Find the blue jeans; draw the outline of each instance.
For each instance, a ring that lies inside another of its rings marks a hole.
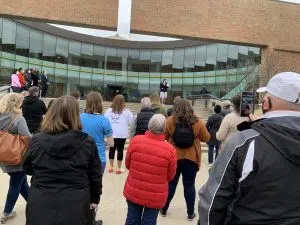
[[[125,225],[156,225],[157,221],[158,213],[159,213],[159,209],[148,208],[134,203],[129,201],[127,201],[128,207],[127,219],[126,220]]]
[[[215,159],[217,158],[219,150],[219,145],[209,145],[208,158],[209,164],[212,164],[214,160],[214,148],[215,150]]]
[[[186,159],[180,159],[182,160],[177,160],[177,169],[176,174],[174,178],[170,183],[169,181],[169,191],[168,198],[166,204],[162,209],[162,210],[166,212],[167,211],[176,191],[176,188],[179,181],[180,176],[182,173],[182,178],[184,190],[184,195],[187,207],[187,214],[189,215],[193,215],[194,213],[194,209],[196,193],[195,188],[195,182],[196,174],[198,170],[198,165],[194,162],[190,160]]]
[[[11,213],[19,196],[20,193],[27,202],[29,192],[29,188],[26,175],[25,174],[23,171],[18,171],[20,172],[12,172],[7,174],[10,176],[9,188],[5,205],[4,212],[6,214],[7,214]]]

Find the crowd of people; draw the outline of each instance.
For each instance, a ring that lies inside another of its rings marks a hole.
[[[141,111],[135,115],[126,107],[124,96],[116,95],[110,107],[104,112],[101,93],[91,92],[86,97],[85,108],[81,110],[75,92],[70,96],[64,96],[51,101],[47,108],[39,96],[39,88],[33,85],[26,94],[14,93],[7,94],[0,99],[0,131],[5,131],[16,135],[30,137],[29,145],[22,164],[12,165],[1,165],[2,170],[10,176],[9,188],[1,221],[5,222],[17,215],[13,209],[20,193],[27,202],[26,211],[26,225],[83,224],[102,224],[101,220],[95,222],[95,212],[99,204],[102,191],[102,178],[107,166],[106,145],[109,149],[108,173],[121,174],[125,172],[122,166],[126,138],[131,137],[125,158],[125,166],[128,171],[123,193],[128,205],[127,215],[124,225],[155,225],[159,214],[163,217],[167,217],[181,175],[188,220],[193,221],[196,217],[195,205],[196,199],[195,181],[202,162],[201,142],[205,142],[209,145],[208,158],[210,172],[209,179],[199,192],[200,197],[198,210],[199,216],[198,225],[242,225],[269,224],[290,225],[300,223],[298,192],[299,153],[298,152],[300,128],[300,75],[292,72],[276,74],[265,88],[261,88],[257,92],[265,92],[262,102],[263,117],[259,118],[241,110],[241,96],[237,95],[229,102],[214,106],[214,114],[210,116],[205,124],[195,113],[189,101],[178,96],[174,100],[174,105],[166,111],[160,96],[156,93],[141,99]],[[27,175],[31,175],[31,186],[27,181]],[[116,151],[117,160],[115,165]]]
[[[23,68],[19,68],[14,70],[11,76],[11,88],[13,92],[20,93],[24,91],[28,91],[30,87],[40,87],[41,92],[40,90],[39,94],[43,97],[47,97],[46,96],[48,89],[48,83],[49,85],[47,74],[44,70],[41,74],[40,74],[38,70],[36,68],[34,69],[26,69],[24,72]]]

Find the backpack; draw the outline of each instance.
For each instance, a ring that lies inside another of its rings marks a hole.
[[[183,148],[188,148],[192,146],[193,146],[194,140],[194,133],[193,128],[191,123],[176,123],[176,125],[174,133],[172,138],[174,143],[176,147]]]

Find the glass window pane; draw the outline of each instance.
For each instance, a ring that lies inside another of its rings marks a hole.
[[[19,55],[28,57],[29,55],[29,33],[30,29],[27,27],[21,24],[17,24],[17,28],[16,43],[16,54]]]
[[[56,56],[56,51],[55,53],[56,47],[56,37],[52,35],[46,34],[44,34],[43,52],[43,60],[54,62],[55,62]]]
[[[104,94],[103,81],[104,76],[102,75],[104,74],[102,70],[100,69],[94,68],[93,71],[92,80],[92,84],[93,90],[100,92],[103,95]]]
[[[43,33],[40,32],[33,29],[31,29],[30,32],[30,52],[29,57],[38,59],[42,59],[43,43]]]
[[[217,49],[217,44],[210,44],[212,45],[208,45],[207,48],[207,49],[206,66],[208,71],[212,71],[215,70],[216,63]]]
[[[116,56],[116,48],[113,48],[110,47],[106,48],[106,56]]]
[[[139,55],[139,51],[137,50],[130,49],[128,53],[127,65],[128,71],[132,71],[137,72],[139,71],[139,62],[140,64]]]
[[[162,55],[162,50],[152,50],[151,53],[151,61],[150,72],[159,72],[161,71]]]
[[[228,50],[227,68],[228,69],[233,69],[237,68],[238,60],[238,46],[236,45],[229,45]]]
[[[184,63],[184,67],[186,72],[192,72],[194,71],[195,63],[195,59],[196,49],[193,47],[187,47],[186,49],[185,47]]]
[[[123,71],[127,71],[127,63],[128,53],[128,49],[117,49],[117,57],[121,57],[122,65],[122,66],[121,70]]]
[[[94,47],[94,57],[96,61],[95,64],[95,68],[99,68],[104,69],[105,67],[105,47],[96,45]]]
[[[164,72],[172,72],[172,68],[173,56],[173,50],[163,50],[162,61],[162,67],[161,71]]]
[[[208,46],[204,45],[202,46],[200,46],[196,48],[196,52],[195,65],[195,71],[201,72],[206,70],[206,53],[207,49],[206,47]]]
[[[151,57],[151,53],[150,50],[141,50],[140,53],[140,66],[139,71],[142,72],[149,72],[150,70],[150,66],[151,60],[150,62]]]
[[[91,89],[92,85],[92,74],[90,73],[84,72],[80,72],[80,91],[85,97]]]
[[[60,63],[64,63],[67,64],[68,62],[68,41],[67,39],[59,38],[58,36],[56,43],[56,62]]]
[[[183,72],[183,68],[184,54],[184,49],[176,49],[174,50],[173,59],[173,72]]]
[[[70,65],[68,67],[68,93],[71,93],[75,91],[80,90],[79,86],[80,80],[80,75],[78,69],[78,68],[76,65],[75,67]]]
[[[2,49],[2,45],[1,47],[2,43],[2,34],[3,28],[2,30],[3,26],[3,20],[4,19],[0,18],[0,52]]]
[[[81,54],[80,65],[83,67],[96,67],[97,61],[94,59],[93,54],[93,46],[92,44],[82,43],[81,50]]]
[[[217,57],[217,68],[215,69],[220,70],[226,70],[227,62],[228,46],[227,44],[218,44]]]
[[[81,43],[76,41],[71,41],[70,39],[69,44],[69,64],[79,66],[80,64],[80,57],[81,47]]]
[[[9,20],[3,19],[3,24],[2,41],[2,51],[11,53],[15,53],[15,51],[16,45],[15,47],[16,41],[16,23],[13,22]]]
[[[238,61],[238,68],[243,68],[247,67],[248,63],[248,47],[244,46],[239,46]]]

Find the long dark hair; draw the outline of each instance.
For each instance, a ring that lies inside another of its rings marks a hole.
[[[194,124],[198,122],[198,118],[194,113],[194,111],[191,105],[188,101],[184,99],[180,99],[180,100],[176,102],[174,106],[174,110],[173,115],[176,122],[177,123],[189,123]]]

